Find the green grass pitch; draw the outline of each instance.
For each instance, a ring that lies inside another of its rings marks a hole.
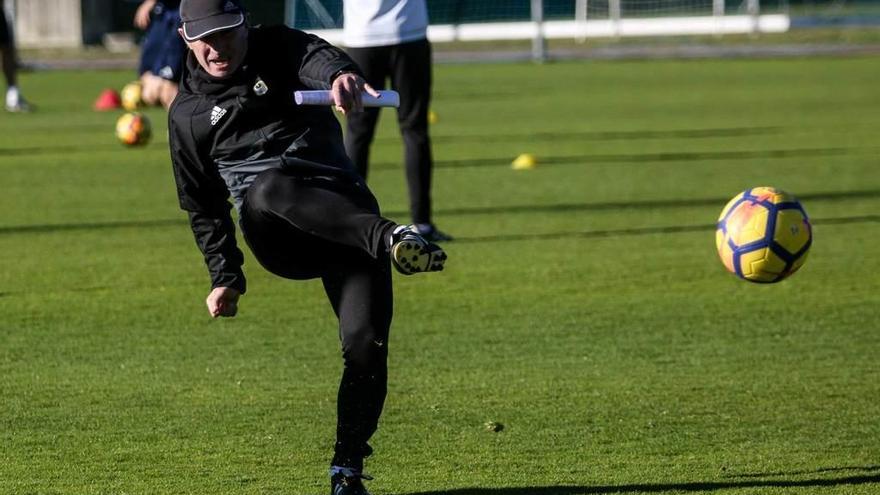
[[[880,65],[877,58],[806,58],[781,60],[574,62],[547,64],[440,65],[435,68],[435,206],[438,225],[460,239],[448,244],[447,272],[395,280],[396,312],[392,333],[390,394],[368,467],[375,495],[488,495],[671,494],[872,494],[880,491],[880,144]],[[20,85],[40,110],[30,115],[0,115],[0,494],[324,494],[334,428],[336,386],[341,367],[334,319],[319,282],[291,282],[270,276],[246,252],[250,289],[235,319],[211,321],[204,307],[208,278],[174,193],[163,112],[151,109],[155,139],[142,150],[124,149],[112,135],[117,113],[95,113],[90,106],[103,87],[120,87],[134,76],[128,72],[26,73]],[[798,195],[814,222],[814,244],[804,269],[780,285],[750,285],[726,273],[715,254],[713,224],[726,200],[749,186],[772,185]],[[384,111],[370,181],[388,216],[405,222],[407,200],[393,112]],[[513,171],[509,162],[526,151],[541,161],[534,171]],[[486,422],[502,423],[502,431],[488,431]]]

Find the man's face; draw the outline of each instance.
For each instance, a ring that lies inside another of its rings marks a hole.
[[[244,60],[248,48],[247,28],[243,26],[234,29],[217,32],[198,40],[186,43],[203,69],[211,76],[220,79],[229,77],[237,70]],[[178,30],[182,37],[182,28]]]

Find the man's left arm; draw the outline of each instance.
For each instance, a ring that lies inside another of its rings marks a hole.
[[[314,35],[293,29],[287,29],[288,37],[287,43],[294,48],[295,57],[299,58],[298,78],[308,87],[315,89],[331,89],[333,81],[341,74],[350,73],[361,75],[361,71],[355,62],[341,49]]]
[[[336,109],[345,114],[352,112],[359,112],[363,110],[362,95],[365,92],[373,96],[379,96],[378,92],[365,81],[358,67],[345,52],[316,36],[295,30],[289,30],[295,38],[294,43],[304,47],[299,72],[299,78],[306,86],[316,89],[330,89]]]

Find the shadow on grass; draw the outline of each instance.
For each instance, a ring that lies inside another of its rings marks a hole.
[[[494,242],[532,240],[550,240],[568,238],[598,238],[680,233],[704,231],[710,231],[716,228],[715,224],[668,226],[578,231],[510,234],[479,236],[456,237],[454,242],[459,243]],[[80,230],[84,231],[105,230],[123,228],[141,228],[179,226],[187,225],[186,219],[168,219],[162,220],[128,221],[70,224],[29,225],[0,227],[0,235],[31,233],[48,233]],[[832,225],[866,223],[880,223],[880,215],[857,216],[815,219],[811,219],[812,225]]]
[[[189,225],[187,218],[177,218],[179,219],[124,221],[92,222],[65,224],[43,224],[0,227],[0,235],[7,234],[34,233],[45,233],[82,230],[82,231],[103,230],[123,228],[139,228],[162,227],[178,225],[183,226]]]
[[[715,198],[700,198],[686,199],[637,201],[568,203],[547,205],[517,205],[436,209],[434,215],[466,215],[489,214],[540,213],[578,211],[594,211],[640,209],[658,209],[700,207],[721,207],[731,198]],[[866,190],[829,192],[798,195],[798,199],[803,202],[816,201],[839,201],[843,200],[880,198],[880,190],[876,189]],[[409,212],[393,211],[388,211],[387,216],[406,216]]]
[[[0,149],[0,157],[7,156],[25,156],[30,157],[34,156],[62,154],[67,155],[81,153],[110,152],[115,152],[126,149],[121,143],[108,142],[107,144],[91,144],[87,146],[79,145],[66,145],[50,146],[7,148]],[[167,148],[167,142],[157,141],[153,141],[137,148],[141,150],[148,149]]]
[[[529,132],[505,134],[432,135],[431,139],[434,144],[448,143],[455,144],[466,142],[476,142],[480,143],[493,142],[551,142],[576,140],[581,141],[631,140],[646,139],[690,139],[751,136],[758,135],[765,136],[780,133],[783,127],[736,127],[729,128],[683,129],[661,130],[605,131],[579,131]],[[401,138],[395,136],[376,138],[380,142],[397,143]]]
[[[781,127],[736,128],[624,131],[591,132],[565,131],[511,134],[457,135],[440,135],[431,137],[435,144],[474,142],[482,143],[491,142],[526,142],[593,141],[684,138],[691,139],[779,134]],[[13,147],[0,149],[0,156],[28,156],[50,154],[92,153],[98,150],[119,150],[119,144],[107,142],[107,144],[75,145],[52,145]],[[467,166],[509,164],[510,158],[495,159],[455,160],[434,162],[436,167],[453,166]],[[591,161],[603,156],[609,157],[612,162],[631,155],[587,155],[586,160],[575,161]],[[541,163],[565,163],[578,157],[543,158]],[[105,123],[78,127],[80,131],[87,130],[107,130]],[[374,164],[373,168],[399,168],[399,163]],[[58,128],[48,127],[42,128],[31,128],[32,132],[53,132]],[[377,141],[398,142],[400,137],[377,138]],[[167,146],[167,141],[155,140],[149,144]],[[687,156],[691,154],[677,154]]]
[[[456,237],[454,243],[483,242],[501,242],[512,241],[597,238],[604,238],[645,235],[684,233],[715,230],[716,224],[703,224],[702,225],[670,226],[618,229],[582,231],[538,233],[508,234],[464,237]],[[813,225],[834,225],[864,223],[880,223],[880,215],[867,215],[863,216],[843,217],[810,220]]]
[[[742,161],[747,160],[840,156],[863,152],[875,153],[877,148],[848,148],[829,147],[825,148],[813,148],[737,151],[676,152],[632,154],[590,154],[555,156],[540,156],[540,165],[593,164],[621,163],[625,164],[730,160]],[[122,145],[108,142],[107,144],[94,144],[86,146],[68,145],[9,148],[0,149],[0,156],[33,156],[63,154],[93,153],[97,151],[118,151]],[[439,169],[448,168],[509,167],[514,156],[464,159],[434,160],[434,168]],[[379,162],[371,165],[371,170],[396,170],[401,168],[400,162]],[[168,148],[167,142],[156,139],[140,149]]]
[[[856,471],[869,472],[876,471],[880,472],[880,465],[871,465],[869,466],[849,466],[822,468],[811,470],[792,471],[782,472],[752,473],[743,473],[739,474],[733,473],[724,476],[730,478],[759,478],[785,476],[807,475],[825,473],[831,473],[847,471]]]
[[[696,207],[719,207],[727,202],[730,198],[696,198],[692,199],[604,202],[569,203],[546,205],[516,205],[436,209],[434,214],[438,216],[448,215],[457,216],[492,214],[522,214],[559,213],[581,211],[603,211],[637,209],[662,209]],[[41,233],[82,230],[99,230],[123,228],[143,228],[187,225],[186,217],[155,220],[90,222],[65,224],[43,224],[8,226],[0,226],[0,234]],[[536,235],[522,234],[460,238],[463,241],[499,240],[514,240],[541,237],[548,238],[574,236],[594,237],[685,232],[714,229],[714,225],[707,225],[658,227],[582,232],[578,233],[566,232]],[[799,195],[801,201],[834,201],[880,198],[880,188],[871,190],[837,191]],[[811,220],[815,224],[877,222],[876,215]],[[405,218],[410,214],[406,211],[389,210],[384,212],[384,217]]]
[[[741,488],[805,488],[850,486],[874,484],[880,484],[880,474],[866,474],[862,475],[834,478],[819,478],[800,480],[759,480],[691,482],[660,484],[642,484],[595,486],[554,486],[495,488],[466,488],[434,491],[412,492],[406,495],[569,495],[638,493],[694,492],[698,493]],[[832,472],[838,470],[838,468],[832,468],[809,473]],[[863,470],[876,471],[876,467],[870,467]],[[793,475],[798,473],[786,473]]]
[[[693,162],[722,160],[733,161],[796,158],[810,158],[847,155],[859,152],[876,152],[876,148],[849,148],[827,147],[825,148],[808,148],[765,150],[737,151],[676,152],[629,154],[592,154],[553,156],[543,156],[538,159],[541,165],[611,163],[633,163]],[[462,168],[510,166],[513,156],[499,158],[495,157],[485,158],[438,160],[434,161],[434,168]],[[371,170],[382,170],[399,169],[401,166],[399,162],[382,162],[371,165]]]

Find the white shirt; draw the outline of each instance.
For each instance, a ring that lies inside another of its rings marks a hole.
[[[426,38],[428,22],[426,0],[344,0],[344,29],[343,44],[348,47],[358,48],[393,45]]]

